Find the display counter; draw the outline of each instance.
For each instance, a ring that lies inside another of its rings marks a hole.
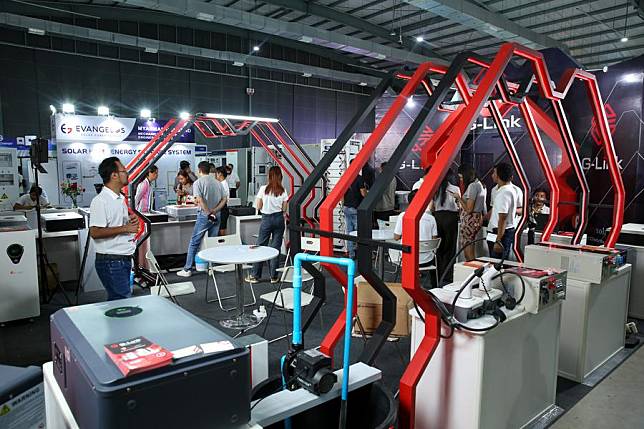
[[[644,320],[644,282],[640,281],[644,278],[644,224],[636,224],[630,223],[622,226],[622,229],[616,247],[627,251],[627,261],[632,266],[628,316]]]
[[[230,215],[228,221],[227,235],[233,235],[239,233],[243,245],[244,244],[256,244],[262,217],[261,215],[250,215],[240,216]]]

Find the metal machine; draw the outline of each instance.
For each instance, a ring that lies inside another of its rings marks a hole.
[[[3,273],[0,283],[0,323],[40,316],[40,305],[37,268],[35,231],[23,226],[0,228],[0,234],[2,241],[0,248],[0,272]]]
[[[17,148],[0,148],[0,210],[12,210],[13,204],[19,195],[20,189],[18,170]]]
[[[542,242],[534,245],[526,246],[526,263],[533,266],[568,270],[568,285],[567,298],[563,307],[559,367],[559,375],[578,382],[582,382],[623,348],[625,343],[625,324],[627,320],[629,293],[631,277],[631,265],[626,263],[625,251],[603,247],[566,245]]]

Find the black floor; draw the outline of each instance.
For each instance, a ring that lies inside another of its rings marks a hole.
[[[49,347],[49,316],[63,306],[64,300],[60,292],[51,303],[42,307],[40,316],[31,321],[10,322],[0,328],[0,363],[18,366],[41,365],[51,359]],[[385,344],[378,355],[375,364],[383,373],[384,382],[394,394],[397,390],[400,378],[409,361],[410,338],[406,337]],[[323,306],[320,316],[316,318],[304,336],[305,347],[317,347],[342,310],[344,303],[340,285],[331,278],[327,278],[327,303]],[[231,314],[221,310],[217,303],[206,304],[205,299],[205,273],[199,273],[190,278],[197,290],[195,294],[178,297],[179,303],[187,310],[220,329],[219,321],[228,318]],[[569,409],[589,392],[593,387],[559,378],[558,382],[556,404],[565,410]],[[265,338],[270,340],[282,336],[292,328],[292,314],[276,310],[268,323]],[[281,339],[269,344],[269,367],[272,374],[277,374],[280,357],[287,351],[287,339]],[[234,273],[218,275],[218,281],[223,294],[228,295],[234,293]],[[80,304],[98,302],[104,300],[104,292],[93,292],[80,295]],[[363,348],[364,340],[353,337],[351,352],[352,361],[356,361]],[[255,285],[256,297],[277,287],[266,282]],[[265,320],[261,325],[243,334],[255,333],[261,335],[266,325]],[[342,354],[342,340],[336,349],[335,361],[340,363]],[[170,273],[168,277],[169,283],[186,281]],[[150,290],[137,288],[134,295],[148,294]],[[644,323],[639,321],[640,332],[644,332]],[[233,336],[239,333],[234,331],[226,331]]]

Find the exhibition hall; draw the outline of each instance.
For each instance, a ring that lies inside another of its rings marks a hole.
[[[243,429],[591,429],[644,427],[644,71],[644,0],[1,0],[0,9],[0,429],[148,428]]]

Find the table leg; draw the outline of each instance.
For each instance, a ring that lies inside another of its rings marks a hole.
[[[243,273],[241,264],[235,264],[237,283],[236,287],[237,309],[237,316],[239,317],[243,316],[244,312],[244,300]]]
[[[231,329],[237,329],[244,330],[255,326],[259,322],[256,316],[252,314],[244,314],[244,284],[242,264],[235,264],[236,278],[237,283],[236,286],[237,311],[235,317],[220,321],[221,326]]]

